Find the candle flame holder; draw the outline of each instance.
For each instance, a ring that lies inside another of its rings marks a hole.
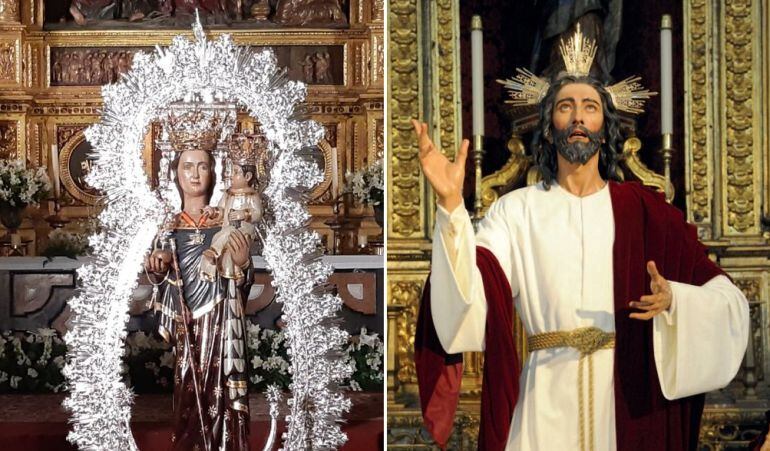
[[[672,142],[673,141],[671,133],[666,133],[662,135],[662,147],[661,152],[663,157],[665,186],[664,192],[667,203],[671,203],[674,197],[674,190],[671,178],[671,162],[673,153]]]
[[[60,202],[58,198],[54,197],[52,200],[54,204],[54,214],[50,215],[45,218],[46,222],[48,222],[51,227],[55,229],[62,228],[71,221],[70,219],[65,216],[61,215],[61,206]]]

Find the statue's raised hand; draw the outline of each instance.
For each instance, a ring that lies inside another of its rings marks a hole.
[[[455,208],[463,203],[462,190],[465,173],[465,164],[468,153],[469,143],[467,139],[463,140],[453,163],[435,147],[427,132],[427,124],[412,120],[415,131],[418,136],[419,156],[423,172],[438,196],[438,203],[451,213]]]

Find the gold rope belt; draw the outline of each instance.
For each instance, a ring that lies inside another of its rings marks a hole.
[[[530,352],[553,348],[570,347],[576,349],[580,354],[578,373],[579,428],[580,450],[594,450],[593,411],[593,377],[592,354],[601,349],[612,349],[615,345],[615,334],[606,332],[594,327],[584,327],[567,332],[561,331],[536,334],[527,338],[527,347]],[[586,449],[585,435],[583,369],[585,360],[588,360],[588,425],[589,429],[588,446]]]

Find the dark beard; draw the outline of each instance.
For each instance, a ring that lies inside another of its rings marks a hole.
[[[578,125],[574,125],[562,130],[554,129],[554,144],[557,150],[568,162],[573,163],[585,164],[600,149],[603,130],[591,133],[586,127]],[[569,144],[568,138],[576,129],[581,131],[586,134],[589,140],[588,142],[576,141]]]

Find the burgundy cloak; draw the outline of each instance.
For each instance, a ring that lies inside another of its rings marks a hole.
[[[698,240],[695,228],[686,223],[681,212],[666,202],[661,194],[634,182],[621,183],[609,182],[615,227],[613,250],[614,294],[616,339],[614,378],[617,450],[696,450],[704,398],[704,394],[668,401],[661,392],[653,354],[652,321],[631,320],[628,302],[650,293],[646,261],[654,260],[662,276],[668,280],[701,286],[717,275],[724,274],[707,256],[705,248]],[[519,365],[512,333],[513,302],[511,288],[494,255],[484,247],[477,247],[477,265],[481,272],[488,308],[486,327],[479,450],[502,451],[506,446],[511,421],[519,390]],[[415,341],[415,359],[422,411],[426,427],[440,446],[445,447],[451,433],[459,396],[462,371],[462,354],[446,354],[438,340],[430,311],[430,286],[426,284],[419,313]]]

